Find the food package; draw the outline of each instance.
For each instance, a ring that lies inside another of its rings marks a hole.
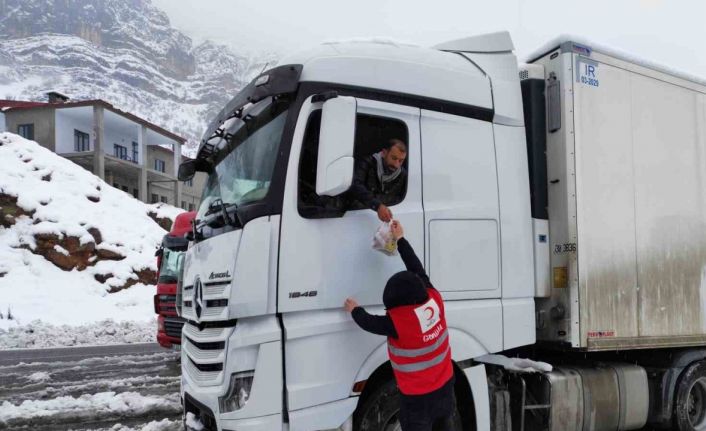
[[[378,228],[374,234],[372,248],[389,256],[397,255],[397,243],[392,234],[390,227],[390,223],[382,223]]]

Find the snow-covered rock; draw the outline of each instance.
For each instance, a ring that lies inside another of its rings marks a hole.
[[[0,2],[0,98],[42,101],[47,91],[58,91],[75,99],[104,99],[118,108],[135,114],[187,138],[186,152],[192,154],[210,118],[268,63],[274,64],[272,55],[255,58],[234,53],[228,47],[207,41],[195,46],[189,37],[171,27],[168,17],[148,0],[75,0],[58,4],[53,0],[5,0]]]
[[[33,142],[9,133],[0,133],[0,160],[4,161],[0,174],[0,347],[27,347],[3,330],[21,325],[20,332],[32,331],[32,325],[39,326],[35,321],[56,326],[90,324],[107,319],[115,321],[154,322],[153,300],[156,269],[155,252],[166,232],[148,214],[156,213],[163,217],[174,218],[181,210],[162,206],[147,205],[112,187],[91,173]],[[83,332],[99,331],[94,338],[105,336],[111,341],[121,341],[107,332],[121,330],[113,325],[98,325],[97,329],[83,328]],[[136,334],[135,339],[122,341],[146,341],[144,336]],[[67,344],[91,344],[84,340]],[[58,328],[57,334],[67,330]]]

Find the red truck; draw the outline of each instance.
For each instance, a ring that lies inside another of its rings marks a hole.
[[[157,258],[158,274],[157,292],[154,297],[154,305],[155,311],[158,315],[158,327],[157,340],[160,345],[166,348],[179,349],[181,344],[181,332],[184,320],[177,315],[176,306],[176,300],[177,284],[184,253],[189,245],[185,235],[191,231],[192,223],[197,213],[193,211],[179,214],[175,219],[170,232],[164,236],[162,243],[156,254]]]

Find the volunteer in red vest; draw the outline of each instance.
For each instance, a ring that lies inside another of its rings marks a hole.
[[[422,265],[408,241],[403,236],[403,229],[399,221],[392,221],[391,231],[398,244],[398,250],[407,270],[396,273],[388,281],[383,292],[383,302],[387,311],[385,316],[371,315],[352,298],[346,299],[345,308],[351,313],[354,320],[363,330],[376,334],[387,336],[389,359],[401,394],[400,413],[400,423],[403,431],[434,430],[454,430],[455,397],[453,392],[454,380],[450,347],[443,302],[440,294],[432,285]]]

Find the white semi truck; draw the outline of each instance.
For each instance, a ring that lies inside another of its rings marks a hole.
[[[525,65],[518,65],[508,33],[495,33],[424,48],[381,42],[330,43],[292,56],[257,77],[224,108],[207,130],[196,159],[180,165],[181,181],[201,170],[209,175],[184,263],[177,307],[187,322],[182,333],[182,399],[185,411],[196,416],[208,430],[396,430],[398,398],[384,338],[361,331],[342,307],[346,297],[354,297],[371,312],[382,314],[381,295],[387,278],[404,267],[400,259],[371,250],[371,238],[379,224],[375,211],[359,207],[347,192],[352,182],[355,158],[376,152],[390,138],[402,139],[408,145],[406,193],[390,206],[445,301],[456,380],[457,409],[464,430],[631,430],[649,426],[680,430],[706,430],[706,84],[699,80],[567,39],[559,41]],[[491,353],[550,362],[555,370],[542,373],[509,372]]]

